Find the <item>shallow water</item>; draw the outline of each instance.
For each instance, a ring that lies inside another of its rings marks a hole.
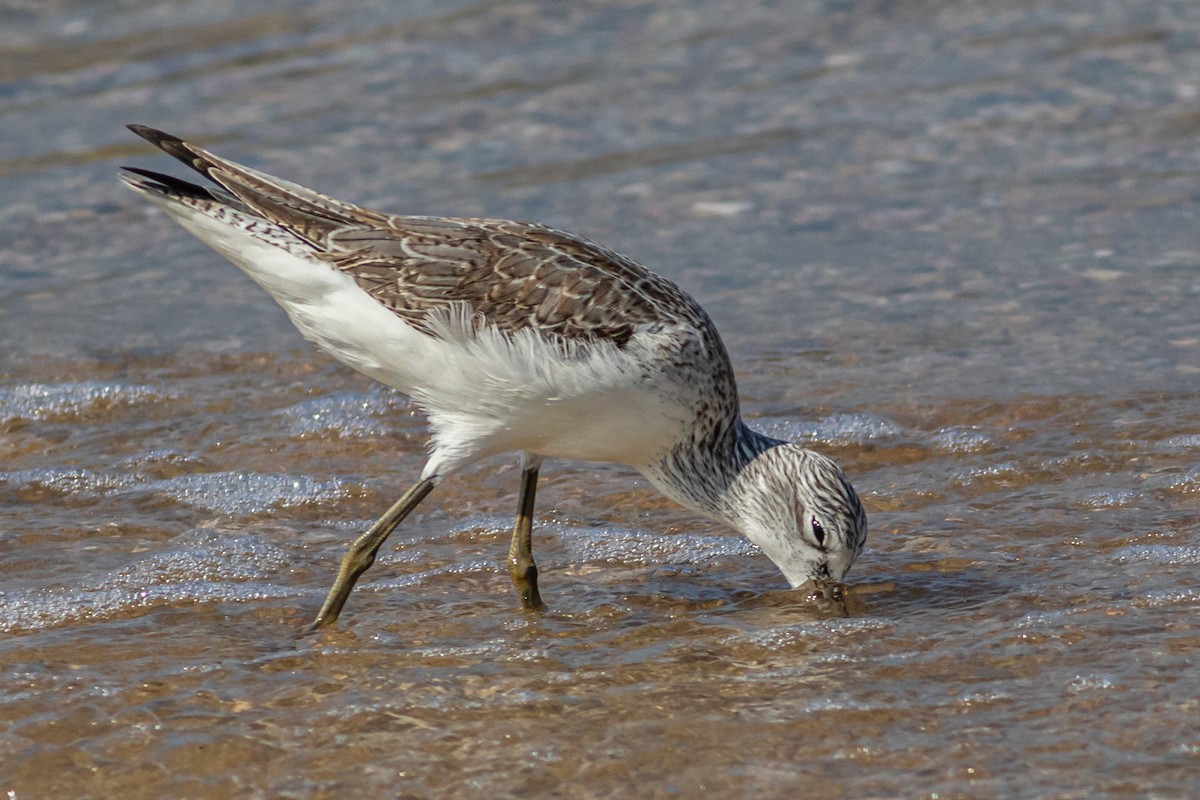
[[[798,3],[404,3],[82,3],[9,3],[0,18],[0,673],[0,793],[33,797],[1193,797],[1200,788],[1200,587],[1200,205],[1200,14],[1192,2]],[[805,603],[747,541],[672,505],[626,468],[554,461],[544,468],[535,541],[548,613],[520,613],[502,568],[518,475],[515,458],[486,462],[444,483],[392,538],[333,631],[294,638],[318,608],[346,544],[419,473],[426,428],[410,404],[309,350],[258,287],[114,182],[118,163],[172,168],[120,126],[137,120],[188,135],[236,159],[346,198],[399,211],[543,219],[609,244],[683,283],[715,317],[737,364],[746,415],[770,434],[798,439],[840,460],[862,492],[872,521],[868,549],[851,573],[847,614]]]

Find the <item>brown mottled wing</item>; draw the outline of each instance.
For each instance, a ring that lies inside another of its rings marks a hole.
[[[309,242],[316,254],[352,277],[367,292],[419,330],[430,333],[430,314],[465,305],[481,320],[511,334],[529,328],[567,339],[609,340],[624,347],[638,327],[680,318],[699,323],[707,318],[693,299],[672,283],[619,254],[571,234],[532,224],[495,220],[393,216],[363,209],[231,162],[161,131],[131,124],[130,129],[222,187],[257,214]]]
[[[530,328],[567,339],[606,339],[624,347],[639,325],[649,325],[679,314],[689,317],[700,313],[693,300],[672,283],[611,250],[566,233],[531,224],[495,220],[435,219],[415,217],[389,217],[385,227],[361,227],[332,232],[327,257],[379,301],[419,329],[427,331],[426,322],[431,312],[446,309],[451,303],[464,303],[484,321],[510,333]]]

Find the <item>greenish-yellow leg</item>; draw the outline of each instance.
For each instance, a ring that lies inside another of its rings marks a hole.
[[[343,560],[337,576],[315,620],[304,630],[309,633],[336,621],[357,580],[373,563],[378,551],[386,539],[403,520],[428,494],[434,487],[433,479],[422,479],[410,488],[390,509],[353,543]]]
[[[518,509],[508,556],[508,562],[510,575],[524,608],[535,610],[543,609],[544,605],[540,597],[537,584],[537,569],[532,556],[532,526],[540,459],[531,459],[523,464]]]

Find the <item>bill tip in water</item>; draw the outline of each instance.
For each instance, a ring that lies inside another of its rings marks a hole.
[[[831,581],[822,581],[814,579],[801,584],[797,589],[802,592],[807,599],[812,601],[841,603],[845,601],[846,588],[844,584]]]

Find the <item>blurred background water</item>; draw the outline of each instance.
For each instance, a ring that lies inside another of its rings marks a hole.
[[[1193,797],[1200,788],[1200,589],[1200,181],[1200,8],[1189,0],[1098,2],[815,0],[808,2],[300,2],[7,0],[0,10],[0,793],[33,797]],[[118,164],[175,169],[122,125],[148,123],[321,191],[389,211],[538,219],[605,243],[681,283],[711,311],[736,362],[746,415],[767,432],[803,441],[841,461],[863,493],[873,524],[869,548],[852,572],[848,616],[806,605],[758,551],[733,533],[672,506],[627,468],[558,461],[546,465],[535,544],[549,613],[520,614],[501,566],[518,482],[515,459],[490,461],[446,482],[394,536],[333,632],[292,638],[317,609],[347,542],[409,484],[421,465],[425,423],[408,403],[307,347],[267,296],[235,270],[114,181]]]

